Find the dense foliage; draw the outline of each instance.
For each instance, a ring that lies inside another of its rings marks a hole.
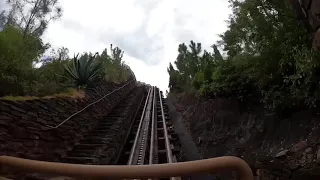
[[[97,53],[93,56],[91,52],[85,52],[75,59],[68,58],[69,50],[63,47],[56,50],[52,49],[50,56],[43,57],[50,48],[50,44],[43,43],[41,36],[46,29],[49,21],[58,19],[62,14],[62,9],[58,5],[57,0],[36,0],[32,1],[22,0],[11,0],[6,2],[11,8],[7,11],[0,12],[0,93],[0,97],[9,95],[36,96],[42,96],[69,91],[71,87],[82,88],[104,80],[109,81],[120,82],[125,81],[132,72],[128,66],[122,61],[123,52],[120,48],[111,46],[109,53],[106,48],[101,54]]]
[[[216,45],[212,46],[213,52],[202,51],[201,44],[191,41],[189,48],[184,43],[179,45],[178,51],[179,53],[175,62],[176,70],[171,63],[168,69],[170,77],[169,87],[171,92],[177,92],[195,90],[200,96],[211,97],[220,96],[237,98],[241,100],[258,100],[264,104],[267,109],[279,112],[316,106],[320,96],[320,85],[319,87],[320,76],[319,53],[313,52],[311,46],[311,36],[300,22],[298,22],[289,4],[289,1],[267,0],[232,0],[230,2],[233,12],[228,22],[228,30],[220,35],[221,40],[216,43],[227,53],[223,58]]]

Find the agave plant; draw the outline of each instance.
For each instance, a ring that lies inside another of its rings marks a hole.
[[[98,80],[99,80],[103,71],[103,67],[102,63],[95,58],[97,54],[93,55],[95,56],[84,56],[78,59],[78,55],[74,57],[70,64],[65,65],[65,70],[66,74],[65,78],[74,81],[75,84],[78,88],[92,84]]]

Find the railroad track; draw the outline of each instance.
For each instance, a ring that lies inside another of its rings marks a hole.
[[[175,180],[188,179],[188,177],[170,177],[171,176],[186,176],[190,174],[208,172],[212,173],[221,171],[230,170],[237,171],[243,180],[253,180],[252,171],[246,162],[236,157],[222,157],[181,163],[177,163],[176,154],[180,152],[177,135],[173,133],[173,129],[168,114],[168,107],[165,102],[161,91],[156,87],[151,87],[148,92],[144,97],[143,89],[137,87],[110,113],[106,119],[101,121],[92,131],[85,135],[81,141],[72,150],[68,152],[62,163],[37,161],[6,156],[0,156],[0,165],[9,166],[26,170],[30,172],[38,172],[42,174],[35,173],[28,175],[27,179],[41,180],[48,179],[62,180],[71,179],[66,177],[100,178],[107,177],[117,179],[153,179],[162,180],[166,179]],[[91,164],[101,165],[108,164],[129,165],[127,166],[96,166]],[[155,178],[157,177],[168,177],[170,178]],[[109,153],[115,150],[118,152]],[[64,177],[56,175],[66,175]],[[113,161],[110,157],[114,157]]]
[[[83,138],[72,150],[68,152],[66,157],[64,158],[64,162],[80,164],[106,164],[129,165],[137,165],[156,164],[173,163],[178,162],[175,155],[180,152],[178,140],[178,136],[173,131],[172,124],[168,115],[168,107],[163,96],[163,93],[156,87],[151,87],[146,95],[140,100],[140,107],[136,113],[135,117],[132,121],[128,132],[120,152],[115,159],[106,163],[102,160],[108,155],[103,153],[108,148],[110,148],[109,142],[114,138],[114,133],[110,133],[114,126],[117,126],[117,122],[123,121],[118,118],[128,111],[130,107],[129,104],[136,95],[132,93],[126,98],[102,121],[91,131],[87,134],[83,136]],[[166,179],[180,180],[180,178],[174,177]]]
[[[162,93],[157,87],[151,87],[149,90],[147,95],[144,100],[144,105],[139,109],[139,114],[134,122],[133,122],[130,134],[126,140],[126,142],[117,162],[118,165],[145,165],[156,164],[173,163],[177,162],[175,154],[181,151],[173,144],[177,144],[177,135],[173,133],[172,125],[168,116],[168,106],[167,106]],[[171,178],[163,178],[165,179],[180,180],[180,177],[173,177]]]

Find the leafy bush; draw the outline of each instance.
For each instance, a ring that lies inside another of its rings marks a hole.
[[[205,79],[204,74],[204,72],[200,71],[198,72],[197,72],[192,82],[193,87],[197,89],[200,89],[201,85],[204,84]]]
[[[1,26],[0,38],[0,97],[7,96],[12,97],[16,96],[39,97],[68,92],[68,89],[75,86],[84,86],[88,85],[95,86],[95,82],[103,80],[117,82],[119,83],[125,81],[130,77],[135,77],[129,66],[126,65],[123,60],[123,51],[119,48],[110,46],[110,54],[107,53],[107,49],[93,57],[91,52],[84,53],[77,59],[70,60],[68,56],[69,52],[67,48],[63,47],[52,51],[51,57],[43,58],[45,52],[51,46],[42,42],[41,36],[45,31],[50,21],[59,19],[62,14],[62,10],[57,0],[22,1],[18,0],[6,1],[6,4],[9,9],[0,13],[0,28]]]
[[[46,60],[40,60],[40,58],[48,47],[48,45],[43,44],[41,39],[35,36],[28,35],[23,38],[23,35],[20,29],[12,26],[6,26],[3,31],[0,32],[0,90],[0,96],[40,96],[38,97],[64,92],[73,85],[80,86],[91,84],[93,86],[96,81],[101,80],[111,81],[120,83],[126,81],[128,77],[133,75],[131,69],[121,60],[123,51],[118,48],[111,48],[112,55],[108,55],[106,49],[100,54],[102,55],[97,54],[93,57],[91,53],[84,53],[78,58],[70,60],[67,54],[68,50],[64,48],[59,49],[57,54]],[[35,67],[36,63],[41,63],[41,67]]]

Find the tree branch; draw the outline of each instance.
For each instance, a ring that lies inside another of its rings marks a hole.
[[[23,37],[24,39],[26,35],[30,26],[31,22],[32,22],[34,17],[36,13],[35,9],[36,9],[40,1],[41,0],[37,0],[35,3],[34,7],[32,8],[30,16],[27,24],[26,25],[23,35]]]

